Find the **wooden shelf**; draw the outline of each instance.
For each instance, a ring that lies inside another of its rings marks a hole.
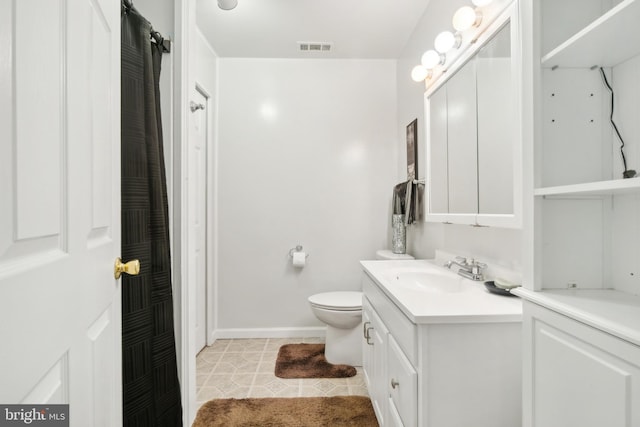
[[[640,296],[618,291],[612,289],[574,290],[554,290],[534,291],[527,289],[519,288],[512,292],[527,300],[555,311],[623,339],[636,345],[640,345]]]
[[[640,54],[640,27],[640,0],[625,0],[613,8],[543,57],[541,61],[544,68],[560,67],[589,68],[593,66],[612,67],[628,59]]]
[[[640,178],[632,178],[628,179],[622,179],[570,185],[548,187],[538,188],[534,190],[534,196],[569,196],[592,195],[596,196],[601,195],[608,195],[640,192]]]

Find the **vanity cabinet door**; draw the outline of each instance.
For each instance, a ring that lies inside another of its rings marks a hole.
[[[525,353],[531,351],[532,358],[525,372],[525,395],[531,395],[525,402],[534,407],[525,409],[525,426],[536,427],[561,426],[566,427],[627,427],[640,425],[640,409],[638,397],[640,393],[640,347],[622,340],[556,313],[528,303],[525,307],[525,320],[530,326],[526,328],[532,332],[526,342]]]
[[[402,421],[403,427],[412,427],[417,426],[417,372],[391,335],[388,339],[388,382],[387,387],[389,391],[390,399],[390,413],[396,412]]]
[[[385,426],[387,418],[387,402],[388,396],[386,384],[387,372],[387,350],[388,330],[375,311],[367,298],[363,298],[363,314],[364,328],[363,369],[369,392],[370,397],[380,426]]]
[[[367,306],[366,299],[363,302],[363,311],[362,315],[363,325],[363,333],[362,348],[363,360],[362,364],[364,377],[368,389],[371,389],[371,375],[373,372],[374,349],[371,343],[370,333],[372,328],[371,323],[371,308]]]

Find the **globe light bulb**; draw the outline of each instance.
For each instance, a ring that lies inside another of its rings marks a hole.
[[[464,6],[457,10],[453,17],[452,23],[454,28],[458,31],[464,31],[480,24],[482,17],[482,15],[473,8],[469,6]]]
[[[438,34],[434,42],[434,45],[437,52],[441,53],[445,53],[458,45],[459,45],[459,40],[454,34],[449,31],[445,31]]]
[[[412,69],[411,74],[412,79],[416,82],[420,82],[425,80],[425,79],[429,73],[429,71],[421,65],[417,65]]]
[[[492,3],[493,0],[472,0],[472,2],[475,6],[480,7],[482,7]]]
[[[428,50],[422,55],[421,60],[422,65],[425,69],[430,70],[436,67],[436,66],[444,63],[443,55],[439,53],[434,50]]]

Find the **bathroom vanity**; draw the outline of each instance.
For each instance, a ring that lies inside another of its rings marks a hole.
[[[520,298],[490,294],[482,283],[463,278],[431,261],[412,260],[408,261],[362,261],[363,313],[363,370],[373,405],[381,426],[428,427],[513,427],[521,424],[521,330],[522,308]]]

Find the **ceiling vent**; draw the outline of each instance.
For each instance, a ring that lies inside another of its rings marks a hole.
[[[300,52],[331,52],[332,44],[328,42],[298,42]]]

